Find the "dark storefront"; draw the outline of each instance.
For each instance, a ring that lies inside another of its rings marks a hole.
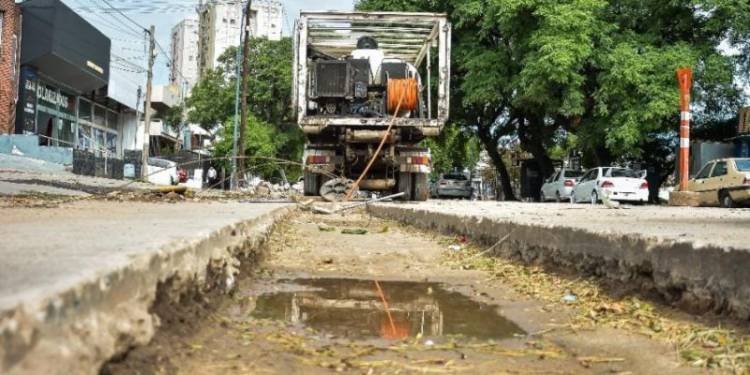
[[[118,113],[106,107],[106,88],[109,78],[110,40],[59,0],[30,0],[20,5],[24,19],[21,60],[22,66],[19,87],[19,102],[17,108],[16,133],[38,134],[41,144],[95,150],[115,154],[117,141]]]

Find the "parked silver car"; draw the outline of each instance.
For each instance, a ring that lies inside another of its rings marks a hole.
[[[564,169],[562,169],[549,178],[542,187],[540,197],[542,202],[553,200],[560,203],[563,200],[569,200],[574,187],[578,182],[579,178],[583,175],[583,171]]]
[[[472,188],[470,179],[464,175],[459,173],[450,173],[442,176],[435,184],[435,196],[439,198],[445,198],[450,197],[471,199],[472,195]]]

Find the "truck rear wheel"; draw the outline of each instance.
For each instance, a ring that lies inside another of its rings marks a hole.
[[[323,176],[309,171],[304,171],[304,182],[303,191],[305,196],[318,196],[320,187],[322,183]]]
[[[402,172],[399,173],[398,188],[399,193],[403,192],[405,195],[399,199],[406,201],[427,201],[430,193],[428,179],[428,175],[421,173],[412,173]]]
[[[405,193],[405,195],[399,198],[402,200],[407,201],[412,200],[412,178],[411,173],[404,172],[400,172],[398,180],[398,193]]]
[[[415,201],[426,201],[429,199],[430,191],[428,177],[428,175],[424,173],[413,174],[413,185],[414,193],[412,199]]]

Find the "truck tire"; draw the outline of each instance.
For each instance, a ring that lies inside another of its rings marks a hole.
[[[304,171],[304,185],[303,190],[305,196],[319,196],[319,186],[320,188],[319,179],[320,175],[308,171]]]
[[[409,201],[412,200],[412,178],[411,173],[404,172],[400,172],[398,178],[398,193],[404,193],[406,194],[398,199],[405,201]]]
[[[418,173],[412,175],[413,194],[412,199],[415,201],[428,201],[430,194],[430,188],[429,184],[428,175],[424,173]]]
[[[403,172],[399,173],[398,188],[399,193],[403,192],[406,194],[399,199],[406,201],[426,201],[429,199],[430,193],[429,183],[427,174],[417,173],[410,173]]]

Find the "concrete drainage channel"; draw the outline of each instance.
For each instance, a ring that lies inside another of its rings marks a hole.
[[[224,294],[235,287],[237,277],[241,270],[253,267],[276,223],[291,212],[291,208],[282,208],[247,221],[223,228],[204,238],[194,241],[183,241],[145,256],[136,258],[129,266],[104,274],[56,296],[47,298],[32,305],[26,303],[0,314],[0,373],[16,374],[41,373],[93,374],[99,372],[102,364],[125,353],[131,348],[148,344],[160,325],[159,315],[167,316],[170,309],[189,311],[201,311],[200,306],[208,306],[210,299]]]
[[[695,249],[688,243],[661,242],[635,237],[608,236],[571,228],[534,226],[510,221],[482,220],[388,204],[370,206],[368,212],[350,212],[345,215],[321,215],[285,207],[241,223],[225,227],[200,240],[182,243],[147,256],[42,303],[35,309],[23,305],[0,316],[0,373],[249,373],[265,371],[281,373],[323,373],[337,371],[467,372],[542,371],[560,370],[571,373],[591,368],[598,372],[649,372],[686,370],[676,357],[671,346],[629,333],[596,328],[584,331],[559,329],[575,308],[551,301],[519,294],[511,281],[491,280],[485,272],[457,267],[445,242],[428,233],[436,231],[452,236],[462,233],[488,250],[478,255],[494,255],[559,267],[629,285],[636,290],[658,292],[664,299],[680,302],[686,310],[714,310],[744,318],[743,275],[724,271],[734,262],[743,263],[742,253],[712,254],[722,263],[694,267],[697,258],[710,248]],[[383,317],[381,285],[394,311],[390,323]],[[402,333],[409,338],[401,341],[381,340]],[[417,234],[411,226],[429,231]]]
[[[575,227],[534,225],[487,218],[473,217],[395,205],[373,205],[368,208],[374,216],[399,221],[419,228],[451,235],[465,235],[486,246],[493,246],[488,254],[522,261],[528,264],[538,264],[574,271],[584,276],[594,276],[623,285],[636,292],[658,295],[663,301],[691,313],[711,312],[744,320],[750,319],[750,274],[740,267],[750,261],[750,252],[687,241],[676,241],[610,233],[598,233]]]

